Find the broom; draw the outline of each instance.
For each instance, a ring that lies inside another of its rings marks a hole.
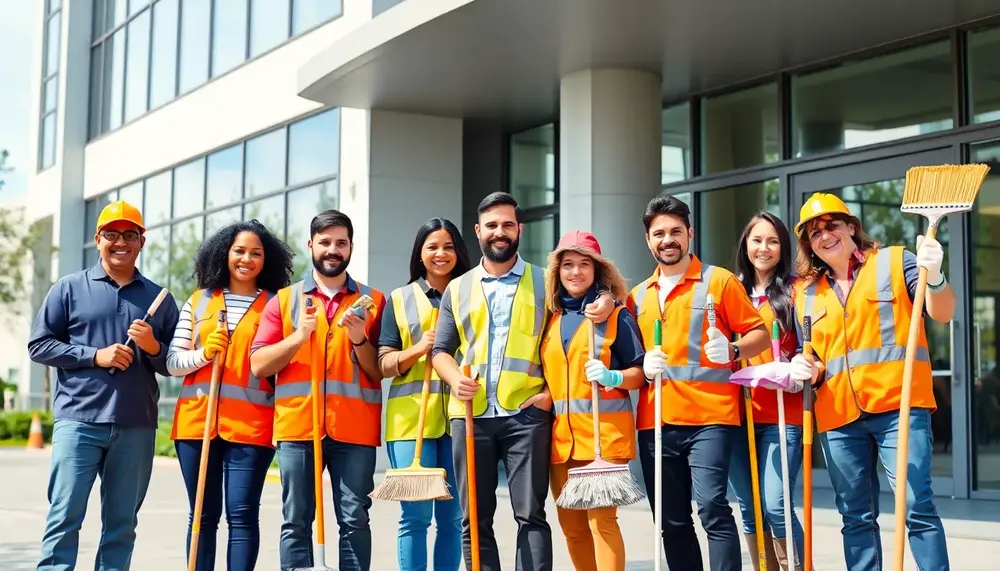
[[[785,529],[786,554],[790,568],[799,569],[796,564],[797,554],[794,545],[793,523],[791,503],[792,495],[790,487],[790,480],[787,447],[786,423],[784,401],[784,390],[776,389],[779,436],[779,449],[784,497],[783,510]],[[776,318],[772,323],[771,347],[774,361],[778,362],[782,361],[780,342],[780,328]]]
[[[984,164],[965,165],[915,166],[907,171],[903,199],[900,210],[905,213],[914,213],[925,217],[929,223],[925,239],[933,239],[941,219],[950,214],[971,211],[979,190],[989,170],[989,166]],[[921,268],[912,307],[905,353],[899,424],[899,438],[895,478],[894,571],[902,571],[905,545],[905,524],[910,406],[913,370],[918,340],[923,327],[922,313],[928,277],[927,268]]]
[[[444,468],[430,468],[421,466],[421,454],[425,421],[430,391],[430,386],[433,370],[429,354],[425,356],[424,378],[418,420],[414,459],[408,468],[387,469],[383,480],[369,496],[374,499],[414,502],[432,500],[446,500],[452,498],[446,479],[446,472]],[[438,309],[432,308],[430,331],[434,331]]]
[[[214,359],[206,410],[195,502],[192,519],[188,566],[188,571],[195,571],[196,567],[206,480],[211,440],[211,431],[217,409],[218,401],[219,384],[221,380],[222,370],[225,360],[225,352],[219,352]],[[217,328],[224,328],[227,324],[225,310],[219,310]]]
[[[806,381],[803,391],[803,458],[802,462],[803,472],[803,526],[804,530],[803,553],[803,571],[812,571],[812,456],[813,434],[813,390],[810,382]],[[802,329],[803,337],[803,354],[807,359],[812,357],[811,336],[811,316],[805,315],[803,319]],[[791,535],[787,531],[785,535]]]
[[[599,417],[600,387],[596,381],[591,381],[592,414],[595,460],[585,466],[569,469],[567,481],[555,503],[559,507],[567,509],[584,510],[608,507],[626,506],[637,502],[644,497],[627,464],[614,464],[601,459],[601,435]],[[588,319],[588,341],[590,358],[596,358],[594,335],[594,323]]]

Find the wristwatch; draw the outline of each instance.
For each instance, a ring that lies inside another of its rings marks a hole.
[[[731,344],[733,351],[733,356],[732,360],[734,361],[738,361],[740,357],[740,348],[734,343]]]

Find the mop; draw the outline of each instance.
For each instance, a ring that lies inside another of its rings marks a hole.
[[[813,390],[811,384],[807,383],[803,390],[803,458],[802,462],[803,470],[803,525],[804,529],[803,566],[803,571],[812,571],[812,456],[813,434]],[[811,316],[807,315],[803,318],[802,330],[803,336],[803,356],[808,359],[812,357],[811,336]]]
[[[467,480],[470,530],[470,543],[471,571],[480,571],[480,554],[478,508],[478,502],[476,478],[475,452],[473,400],[468,400],[466,404],[466,411],[465,415],[466,423],[466,462],[467,466],[466,475]],[[463,366],[463,375],[473,379],[471,365],[467,364]]]
[[[555,503],[558,507],[579,510],[624,506],[636,503],[643,498],[643,493],[634,479],[627,464],[614,464],[601,459],[601,436],[599,417],[600,387],[596,381],[591,381],[591,397],[595,460],[587,465],[569,470],[567,481]],[[589,354],[591,359],[597,358],[594,337],[594,323],[587,318]]]
[[[418,419],[414,458],[409,467],[398,469],[387,469],[382,483],[368,496],[374,499],[397,501],[409,501],[446,500],[452,498],[446,479],[445,468],[421,467],[421,456],[424,428],[430,391],[431,378],[433,371],[429,354],[422,357],[425,361],[423,385]],[[430,331],[434,330],[438,310],[432,307]]]
[[[661,571],[663,558],[662,531],[662,414],[661,406],[662,400],[661,392],[662,388],[662,374],[656,374],[654,392],[654,455],[654,526],[655,530],[654,537],[654,571]],[[662,321],[658,318],[654,323],[654,346],[662,349]]]
[[[169,292],[167,288],[162,288],[148,308],[146,313],[141,320],[148,323],[150,321]],[[130,337],[126,341],[125,346],[135,350],[137,346],[135,342]],[[109,376],[114,376],[117,369],[111,366],[108,371]]]
[[[925,217],[929,223],[925,239],[933,239],[941,219],[950,214],[970,211],[982,184],[989,170],[989,166],[984,164],[923,166],[911,168],[907,172],[901,211],[905,213],[914,213]],[[904,558],[907,473],[909,457],[910,401],[913,371],[918,341],[923,328],[922,314],[929,271],[921,266],[911,312],[905,356],[901,399],[895,480],[894,571],[902,571]]]
[[[196,567],[204,498],[204,494],[211,441],[211,431],[217,411],[219,387],[225,358],[225,352],[218,352],[214,359],[207,404],[200,457],[200,462],[191,530],[191,536],[189,550],[188,571],[195,571]],[[217,328],[225,328],[227,324],[225,310],[219,310]]]

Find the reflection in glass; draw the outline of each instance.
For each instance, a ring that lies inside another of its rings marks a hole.
[[[43,69],[43,77],[49,76],[58,70],[60,56],[61,30],[61,12],[51,16],[47,22],[45,34],[45,57]]]
[[[246,60],[247,40],[247,0],[214,0],[213,5],[211,66],[212,64],[212,77],[217,76],[237,66]]]
[[[92,243],[96,231],[97,220],[101,211],[109,204],[117,199],[117,191],[116,190],[87,201],[85,208],[85,214],[84,243]]]
[[[156,108],[173,99],[176,94],[177,72],[178,11],[179,5],[179,0],[160,0],[153,6],[152,57],[150,85],[150,108]]]
[[[123,28],[108,39],[105,45],[104,56],[102,122],[106,130],[115,129],[122,123],[124,92],[125,35],[127,31]]]
[[[40,167],[44,169],[54,164],[56,152],[56,131],[57,113],[53,112],[45,116],[42,122]]]
[[[340,155],[339,148],[340,132],[339,109],[331,109],[293,124],[289,128],[289,151],[288,185],[294,185],[338,174]]]
[[[143,216],[147,227],[165,222],[171,218],[171,193],[172,171],[167,171],[146,179],[145,186],[146,190]]]
[[[261,54],[283,42],[288,37],[290,12],[289,5],[289,0],[251,0],[250,20],[250,58]]]
[[[203,157],[176,168],[174,172],[173,217],[178,218],[204,210],[205,170],[205,161]]]
[[[140,270],[144,276],[162,287],[170,287],[168,270],[170,246],[170,227],[165,226],[148,230],[146,234],[146,240],[138,260]],[[171,290],[175,297],[177,297],[176,291]]]
[[[212,3],[205,0],[184,0],[181,9],[180,68],[179,93],[184,93],[202,84],[208,79],[210,47],[210,22]]]
[[[285,187],[286,145],[286,130],[282,128],[277,130],[254,138],[246,142],[246,159],[245,194],[247,198],[261,195]]]
[[[308,30],[329,19],[339,16],[342,12],[342,0],[293,0],[292,15],[292,34],[296,35]]]
[[[556,226],[554,214],[541,219],[524,222],[518,251],[521,257],[527,262],[546,267],[549,253],[556,247]]]
[[[702,104],[703,156],[704,174],[749,167],[778,161],[780,157],[778,106],[778,88],[776,83],[769,83],[757,87],[704,99]]]
[[[697,204],[698,220],[691,219],[695,229],[694,243],[691,249],[705,263],[721,266],[730,269],[735,268],[735,249],[743,228],[749,219],[759,210],[767,210],[780,217],[779,196],[779,179],[771,179],[760,182],[706,192],[696,193]]]
[[[127,25],[127,52],[125,80],[125,97],[124,122],[128,122],[146,112],[148,99],[149,49],[150,45],[150,11],[146,10],[136,17]]]
[[[169,263],[167,267],[167,274],[169,275],[171,292],[179,300],[186,300],[195,290],[196,284],[193,274],[193,261],[203,239],[203,218],[198,217],[172,226]]]
[[[691,145],[690,122],[690,104],[686,102],[662,109],[661,116],[662,146],[661,151],[661,184],[667,184],[691,178]]]
[[[555,129],[552,123],[511,135],[510,140],[510,192],[516,199],[521,209],[553,204],[555,200],[556,188]]]
[[[970,92],[970,115],[973,123],[981,123],[1000,120],[1000,84],[997,80],[996,71],[997,62],[1000,57],[1000,28],[989,29],[970,32],[968,42],[968,80]]]
[[[205,221],[205,233],[206,239],[224,227],[234,222],[242,220],[242,206],[238,205],[233,207],[227,208],[213,213],[206,216]]]
[[[287,237],[286,241],[295,254],[293,280],[302,276],[311,266],[307,245],[309,238],[309,231],[311,220],[317,214],[328,209],[338,208],[338,183],[336,179],[297,190],[288,193],[287,214]]]
[[[127,186],[120,188],[119,193],[118,200],[123,200],[134,206],[143,212],[143,181],[138,181]],[[144,223],[149,224],[146,221],[144,215]]]
[[[235,145],[208,156],[207,178],[206,209],[210,209],[238,202],[242,199],[242,185],[243,149],[242,145]]]
[[[278,236],[284,236],[285,220],[285,196],[280,194],[278,195],[248,203],[244,205],[243,216],[244,220],[256,219],[265,226],[273,233]]]
[[[954,87],[949,42],[943,41],[855,62],[844,63],[833,68],[792,77],[792,101],[795,157],[799,157],[838,151],[952,128]]]

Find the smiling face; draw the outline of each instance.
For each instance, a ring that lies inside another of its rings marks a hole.
[[[748,258],[756,270],[762,274],[770,273],[778,263],[782,255],[780,241],[776,230],[772,224],[765,220],[761,220],[752,227],[747,237],[746,244]]]
[[[568,294],[574,297],[579,297],[585,294],[591,287],[595,280],[596,267],[592,257],[573,251],[562,252],[559,268],[559,275],[561,283]]]
[[[231,279],[239,282],[250,283],[255,283],[257,277],[263,269],[264,263],[264,248],[258,235],[252,232],[244,231],[237,235],[230,247],[228,255],[228,266]]]
[[[136,260],[144,244],[145,238],[139,231],[139,227],[132,223],[124,221],[116,221],[108,224],[95,234],[95,243],[105,265],[112,270],[127,271],[134,269]]]
[[[479,221],[474,228],[483,253],[486,258],[495,263],[504,263],[510,261],[517,253],[522,226],[517,220],[514,207],[507,205],[498,205],[480,214]]]
[[[457,255],[454,242],[449,232],[445,229],[441,228],[429,234],[424,242],[421,252],[421,260],[426,270],[428,275],[446,278],[450,276],[457,262]]]
[[[812,252],[828,265],[832,267],[847,261],[857,248],[853,240],[856,230],[854,225],[845,220],[825,215],[809,222],[805,231]]]
[[[669,214],[662,214],[655,217],[650,223],[649,229],[646,234],[647,245],[658,263],[667,266],[675,265],[680,262],[687,256],[694,233],[693,228],[687,228],[682,218]]]
[[[338,276],[346,270],[350,262],[352,251],[352,247],[347,228],[342,226],[331,226],[313,235],[309,243],[314,267],[321,275],[332,278]]]

